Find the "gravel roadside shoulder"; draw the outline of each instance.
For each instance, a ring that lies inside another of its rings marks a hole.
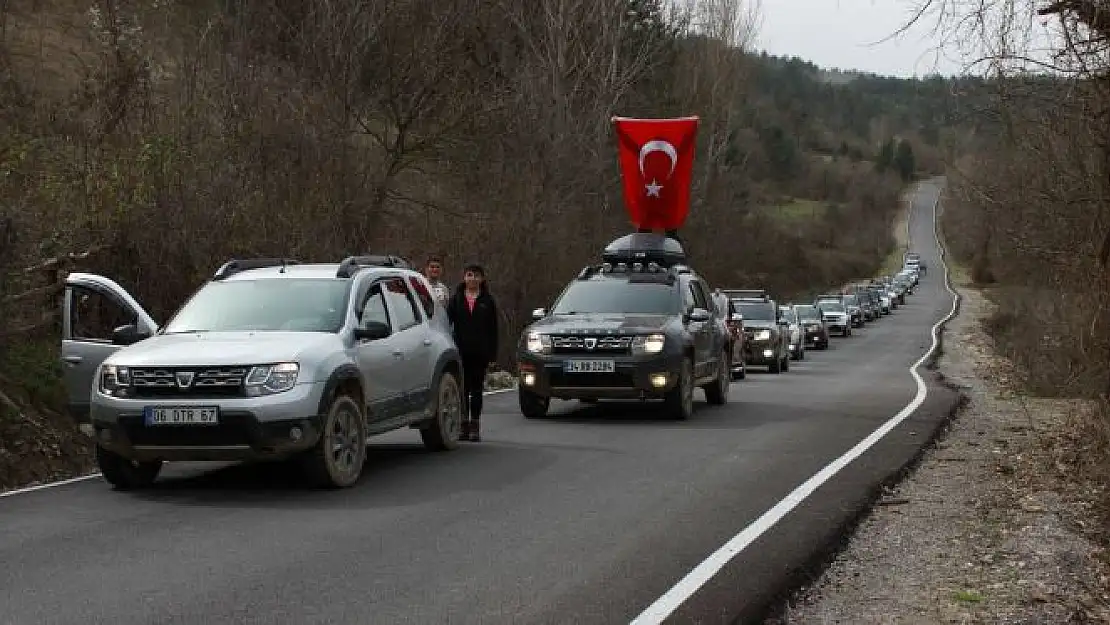
[[[1013,391],[1013,368],[996,354],[981,324],[992,312],[992,303],[978,290],[962,284],[961,314],[948,325],[939,370],[948,383],[958,386],[969,399],[942,440],[927,452],[916,470],[884,496],[862,521],[846,547],[813,585],[799,592],[781,614],[767,620],[766,624],[976,623],[1019,624],[1110,623],[1110,568],[1098,544],[1105,529],[1093,506],[1101,495],[1070,463],[1079,440],[1076,425],[1091,408],[1081,401],[1024,397]]]

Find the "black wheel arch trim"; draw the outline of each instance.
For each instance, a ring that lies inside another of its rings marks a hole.
[[[330,374],[325,386],[318,409],[318,415],[325,415],[334,399],[337,391],[341,384],[352,380],[356,382],[361,389],[362,383],[361,374],[358,368],[352,364],[343,364]],[[365,396],[362,401],[365,405]],[[363,409],[367,408],[364,404]]]

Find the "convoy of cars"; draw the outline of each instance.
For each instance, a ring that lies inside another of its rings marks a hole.
[[[804,359],[806,348],[829,349],[831,335],[850,337],[854,329],[892,314],[917,284],[920,270],[908,264],[897,274],[849,284],[836,293],[820,295],[811,302],[781,303],[763,288],[713,289],[688,265],[681,243],[663,235],[640,233],[613,240],[597,263],[585,267],[548,308],[533,310],[533,323],[523,331],[518,351],[520,411],[529,419],[546,415],[552,398],[584,400],[593,403],[601,399],[661,400],[667,412],[675,419],[689,419],[693,410],[692,390],[696,385],[704,389],[709,404],[726,403],[729,379],[744,379],[749,366],[764,367],[772,374],[788,373],[791,361]]]
[[[351,256],[335,264],[303,264],[291,259],[229,260],[167,321],[160,325],[123,287],[107,277],[75,272],[66,277],[61,354],[72,412],[89,424],[102,476],[117,488],[141,488],[155,481],[165,461],[296,459],[314,481],[329,488],[354,485],[363,471],[368,437],[402,428],[417,429],[427,449],[442,451],[457,449],[466,399],[462,391],[463,367],[446,315],[425,277],[398,256]],[[682,421],[694,415],[694,389],[701,388],[709,404],[726,404],[733,379],[745,379],[748,366],[766,367],[773,374],[788,373],[791,360],[804,360],[807,347],[828,350],[833,335],[851,337],[853,329],[892,313],[914,289],[924,268],[917,256],[895,275],[850,284],[837,293],[820,295],[811,302],[781,303],[764,289],[714,289],[689,264],[680,241],[661,234],[635,233],[613,240],[596,262],[584,267],[547,308],[536,308],[517,345],[518,406],[525,419],[545,417],[553,400],[659,400],[670,417]],[[88,304],[95,297],[115,309],[114,323],[102,324],[104,314]]]

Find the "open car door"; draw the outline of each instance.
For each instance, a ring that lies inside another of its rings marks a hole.
[[[88,422],[90,397],[98,368],[105,359],[120,348],[152,336],[159,326],[128,292],[111,279],[95,274],[75,272],[66,277],[62,315],[62,337],[60,354],[71,414],[80,422]]]

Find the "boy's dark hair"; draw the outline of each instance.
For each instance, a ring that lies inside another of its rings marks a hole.
[[[482,265],[475,263],[470,263],[464,266],[464,272],[473,272],[485,278],[486,273]]]
[[[425,263],[425,267],[433,263],[438,263],[442,266],[444,264],[441,256],[437,254],[433,254],[428,256]]]

